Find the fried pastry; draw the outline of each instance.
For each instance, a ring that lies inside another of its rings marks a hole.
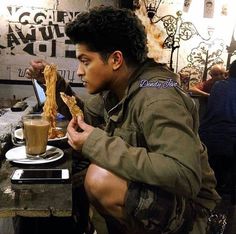
[[[84,116],[82,111],[79,106],[77,106],[75,97],[73,96],[66,95],[64,92],[60,92],[61,97],[62,99],[68,107],[72,116],[75,117],[81,116],[83,118]]]

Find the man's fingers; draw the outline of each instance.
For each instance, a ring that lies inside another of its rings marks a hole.
[[[91,126],[87,124],[86,124],[81,116],[78,116],[77,119],[78,126],[83,130],[86,131],[87,128]]]

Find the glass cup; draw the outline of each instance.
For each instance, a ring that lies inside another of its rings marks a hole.
[[[46,118],[39,114],[30,114],[22,117],[23,127],[24,136],[26,149],[26,156],[30,158],[34,158],[43,157],[46,155],[46,150],[48,139],[48,135],[50,123],[49,122]]]

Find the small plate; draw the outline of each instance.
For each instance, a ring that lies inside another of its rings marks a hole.
[[[20,140],[23,140],[23,132],[22,128],[18,128],[20,129],[16,129],[14,132],[14,137]],[[48,139],[48,142],[61,141],[59,140],[67,139],[67,135],[65,133],[65,136],[58,138]]]
[[[25,146],[19,146],[21,147],[12,148],[11,150],[7,151],[5,157],[10,161],[21,164],[41,164],[48,163],[59,160],[59,159],[63,157],[64,153],[62,150],[56,147],[52,146],[47,146],[46,153],[52,153],[54,156],[47,158],[42,158],[30,159],[26,157],[26,155]],[[54,153],[59,153],[55,155]]]

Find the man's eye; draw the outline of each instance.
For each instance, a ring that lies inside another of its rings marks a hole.
[[[82,63],[85,65],[88,65],[88,60],[82,59],[81,62]]]

